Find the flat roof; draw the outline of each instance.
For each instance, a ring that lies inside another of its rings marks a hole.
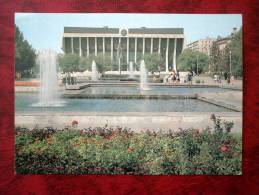
[[[120,33],[120,29],[118,28],[100,27],[102,28],[94,27],[64,27],[64,33],[90,33],[113,34],[118,34]],[[128,30],[128,34],[184,34],[184,29],[182,28],[149,28],[144,27],[140,28],[129,28]]]
[[[64,33],[100,33],[104,34],[102,33],[113,34],[118,34],[119,32],[119,28],[111,28],[105,27],[101,28],[89,27],[64,27]]]
[[[129,34],[182,34],[184,33],[184,29],[182,28],[129,28],[128,30]]]

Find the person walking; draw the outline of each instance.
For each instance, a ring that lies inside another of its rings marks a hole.
[[[189,70],[188,75],[187,73],[187,77],[188,85],[192,85],[192,78],[193,74],[192,70]]]
[[[180,84],[180,75],[179,70],[177,70],[176,77],[176,84]]]

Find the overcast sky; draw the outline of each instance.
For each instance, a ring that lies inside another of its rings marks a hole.
[[[38,50],[43,49],[50,48],[58,52],[62,52],[60,48],[61,46],[61,40],[64,26],[87,27],[101,27],[105,26],[123,28],[141,27],[164,28],[184,28],[184,32],[186,37],[186,43],[188,43],[203,38],[209,37],[226,36],[230,34],[234,27],[240,28],[242,24],[242,15],[238,14],[68,14],[30,13],[15,13],[15,22],[22,32],[23,32],[24,36],[34,48]]]

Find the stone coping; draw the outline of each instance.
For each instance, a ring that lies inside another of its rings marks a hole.
[[[242,112],[61,112],[48,111],[44,112],[15,112],[15,115],[34,116],[53,116],[57,115],[70,116],[134,116],[136,117],[141,116],[139,117],[148,116],[177,116],[211,116],[209,115],[213,114],[216,116],[233,117],[242,117]]]
[[[92,94],[74,93],[67,93],[62,95],[63,98],[73,98],[92,99],[197,99],[197,94],[183,95],[165,95],[147,94]]]
[[[214,99],[198,96],[197,99],[202,101],[216,105],[222,107],[238,112],[242,112],[242,106],[238,107],[234,105],[230,104],[228,104],[222,101],[218,101]]]

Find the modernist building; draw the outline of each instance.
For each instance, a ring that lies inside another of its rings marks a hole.
[[[114,64],[118,63],[119,58],[120,63],[128,65],[130,61],[136,64],[142,59],[145,54],[157,53],[162,56],[163,61],[161,71],[168,71],[173,69],[177,70],[177,58],[183,49],[184,41],[184,28],[134,28],[124,29],[104,27],[103,28],[81,27],[64,27],[64,30],[62,42],[62,48],[65,53],[69,53],[78,54],[79,56],[88,57],[91,55],[97,56],[100,52],[105,55],[109,55]]]
[[[207,38],[198,40],[193,42],[186,45],[187,48],[190,49],[194,51],[198,51],[205,54],[209,56],[210,54],[211,49],[213,42],[217,39],[213,38],[209,38],[209,37]]]

